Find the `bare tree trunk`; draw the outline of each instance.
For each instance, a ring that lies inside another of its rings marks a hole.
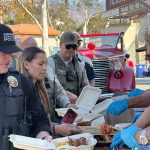
[[[48,39],[48,25],[47,10],[47,6],[46,8],[47,4],[47,2],[48,1],[44,0],[42,4],[42,24],[43,28],[42,39],[42,46],[44,51],[45,51],[48,57],[51,53],[49,48]]]
[[[87,25],[86,20],[83,27],[83,34],[87,34]]]
[[[0,23],[3,23],[3,18],[2,11],[1,9],[0,18]]]
[[[22,7],[32,18],[38,26],[42,33],[42,47],[45,52],[46,52],[46,53],[48,57],[50,53],[49,49],[48,38],[48,25],[47,10],[47,6],[46,8],[47,4],[47,0],[43,0],[42,7],[42,27],[38,21],[32,14],[24,5],[20,0],[18,0],[19,3]]]
[[[89,21],[90,17],[87,11],[85,12],[86,16],[85,14],[86,17],[83,28],[83,34],[87,34],[88,29],[87,28]]]

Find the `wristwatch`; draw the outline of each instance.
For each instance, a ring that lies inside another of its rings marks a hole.
[[[148,138],[146,136],[146,129],[144,129],[144,131],[143,129],[139,138],[139,141],[141,145],[147,145],[148,143]]]

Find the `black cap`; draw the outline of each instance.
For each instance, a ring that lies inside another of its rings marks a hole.
[[[16,45],[16,44],[14,35],[12,31],[9,27],[5,25],[0,23],[0,52],[2,52],[6,54],[9,54],[19,52],[23,50]]]

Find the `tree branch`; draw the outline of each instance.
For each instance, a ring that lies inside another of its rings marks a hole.
[[[18,2],[25,11],[31,16],[34,21],[38,26],[41,31],[42,33],[43,31],[43,30],[39,22],[38,21],[32,14],[24,5],[20,0],[18,0]]]

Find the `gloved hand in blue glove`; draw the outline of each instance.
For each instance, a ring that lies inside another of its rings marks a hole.
[[[136,88],[132,90],[132,91],[128,93],[128,97],[132,97],[139,96],[143,95],[144,91],[145,90],[138,89]]]
[[[136,113],[134,117],[131,119],[131,123],[132,123],[136,122],[137,119],[141,117],[140,116],[143,114],[141,113]]]
[[[108,107],[106,111],[106,114],[109,115],[114,115],[118,116],[119,115],[123,112],[128,109],[128,103],[127,99],[120,99],[122,100],[118,100],[116,101],[111,103]]]
[[[126,145],[130,148],[134,148],[139,146],[139,143],[138,145],[137,141],[134,136],[137,131],[141,129],[140,128],[136,126],[132,125],[134,126],[131,126],[125,129],[121,130],[121,138]]]
[[[122,148],[124,144],[121,138],[119,133],[116,133],[116,135],[115,133],[111,144],[110,147],[112,149],[116,147]]]

